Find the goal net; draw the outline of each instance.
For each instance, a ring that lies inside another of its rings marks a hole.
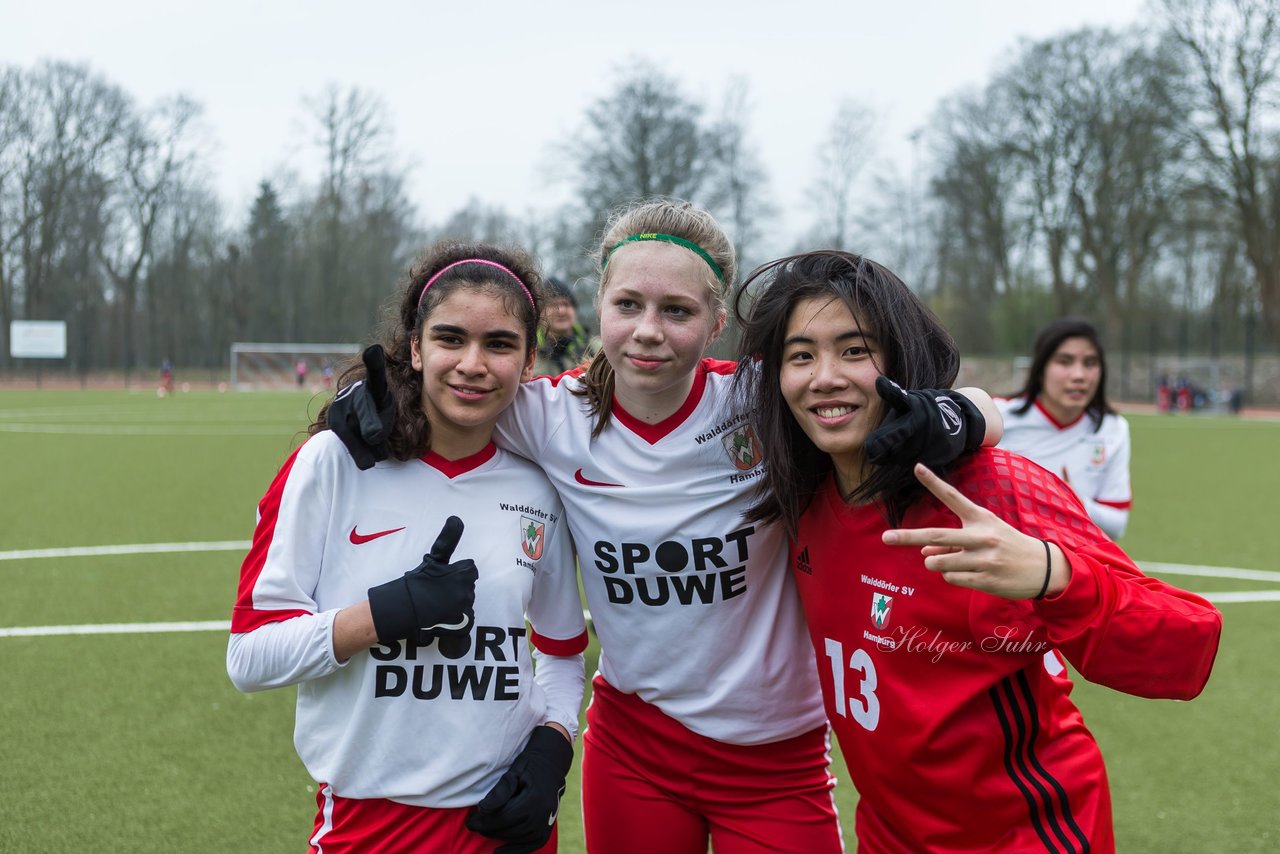
[[[230,387],[237,390],[254,390],[300,388],[312,393],[331,387],[348,362],[360,353],[360,346],[356,344],[251,343],[232,343],[230,354]]]

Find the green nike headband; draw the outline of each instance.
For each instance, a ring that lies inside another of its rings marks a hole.
[[[677,236],[663,233],[644,233],[631,236],[621,241],[613,247],[605,257],[602,267],[603,272],[614,253],[625,244],[640,241],[660,241],[682,246],[694,252],[702,258],[710,267],[719,281],[724,285],[724,276],[721,268],[707,251],[697,244],[693,242]]]

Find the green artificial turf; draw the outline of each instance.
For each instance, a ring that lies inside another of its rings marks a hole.
[[[6,729],[0,752],[0,852],[302,851],[316,810],[314,787],[292,749],[293,690],[243,696],[232,687],[224,672],[224,631],[0,638],[0,717]],[[0,392],[0,476],[5,496],[0,551],[148,543],[248,541],[257,501],[317,410],[319,399],[296,393],[182,393],[163,399],[140,392]],[[1273,744],[1280,713],[1280,665],[1275,654],[1280,602],[1224,603],[1225,631],[1216,670],[1203,696],[1190,703],[1142,700],[1079,682],[1075,696],[1104,752],[1111,777],[1119,851],[1273,851],[1280,847],[1275,827],[1280,801],[1271,782],[1280,778],[1280,752]],[[1280,571],[1280,423],[1221,418],[1133,416],[1134,511],[1123,545],[1136,560]],[[0,559],[0,627],[228,620],[234,596],[241,551]],[[582,852],[576,767],[561,812],[561,852]],[[1280,589],[1269,582],[1170,575],[1168,581],[1198,592]],[[856,795],[838,763],[837,800],[851,850]]]

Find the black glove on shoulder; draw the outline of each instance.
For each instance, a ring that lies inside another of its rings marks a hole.
[[[457,516],[449,516],[429,553],[425,555],[421,564],[400,577],[369,589],[369,604],[378,640],[383,643],[409,638],[422,641],[432,636],[445,637],[469,634],[474,621],[475,586],[479,573],[473,560],[467,559],[450,563],[450,559],[463,531],[464,524]]]
[[[980,448],[986,429],[986,421],[978,407],[962,395],[951,390],[919,389],[905,390],[883,375],[876,379],[876,391],[890,408],[883,423],[868,435],[865,446],[868,460],[876,465],[922,463],[932,468],[950,463],[961,455]]]
[[[394,399],[387,388],[385,354],[381,345],[376,344],[364,349],[362,356],[366,369],[366,378],[340,390],[331,402],[327,417],[327,425],[341,440],[360,469],[365,471],[389,456],[387,443],[395,424],[396,412]]]
[[[551,727],[543,725],[534,728],[524,748],[491,790],[469,814],[465,824],[471,831],[509,843],[497,848],[497,854],[531,854],[544,845],[551,835],[573,756],[572,746],[563,734]]]

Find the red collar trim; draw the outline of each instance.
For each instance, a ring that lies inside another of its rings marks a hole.
[[[1067,429],[1080,421],[1087,414],[1087,410],[1081,412],[1081,414],[1071,421],[1066,423],[1059,422],[1041,402],[1038,396],[1034,402],[1035,407],[1043,414],[1045,418],[1059,430]]]
[[[708,365],[707,360],[702,360],[699,364],[692,387],[685,401],[675,413],[658,423],[649,424],[628,413],[620,404],[615,394],[613,402],[613,416],[623,425],[650,444],[655,444],[680,426],[689,416],[700,402],[706,387]]]
[[[452,479],[475,469],[492,459],[497,453],[497,446],[491,440],[483,449],[475,454],[456,460],[449,460],[432,450],[428,450],[420,459],[425,463],[438,470],[448,478]]]

